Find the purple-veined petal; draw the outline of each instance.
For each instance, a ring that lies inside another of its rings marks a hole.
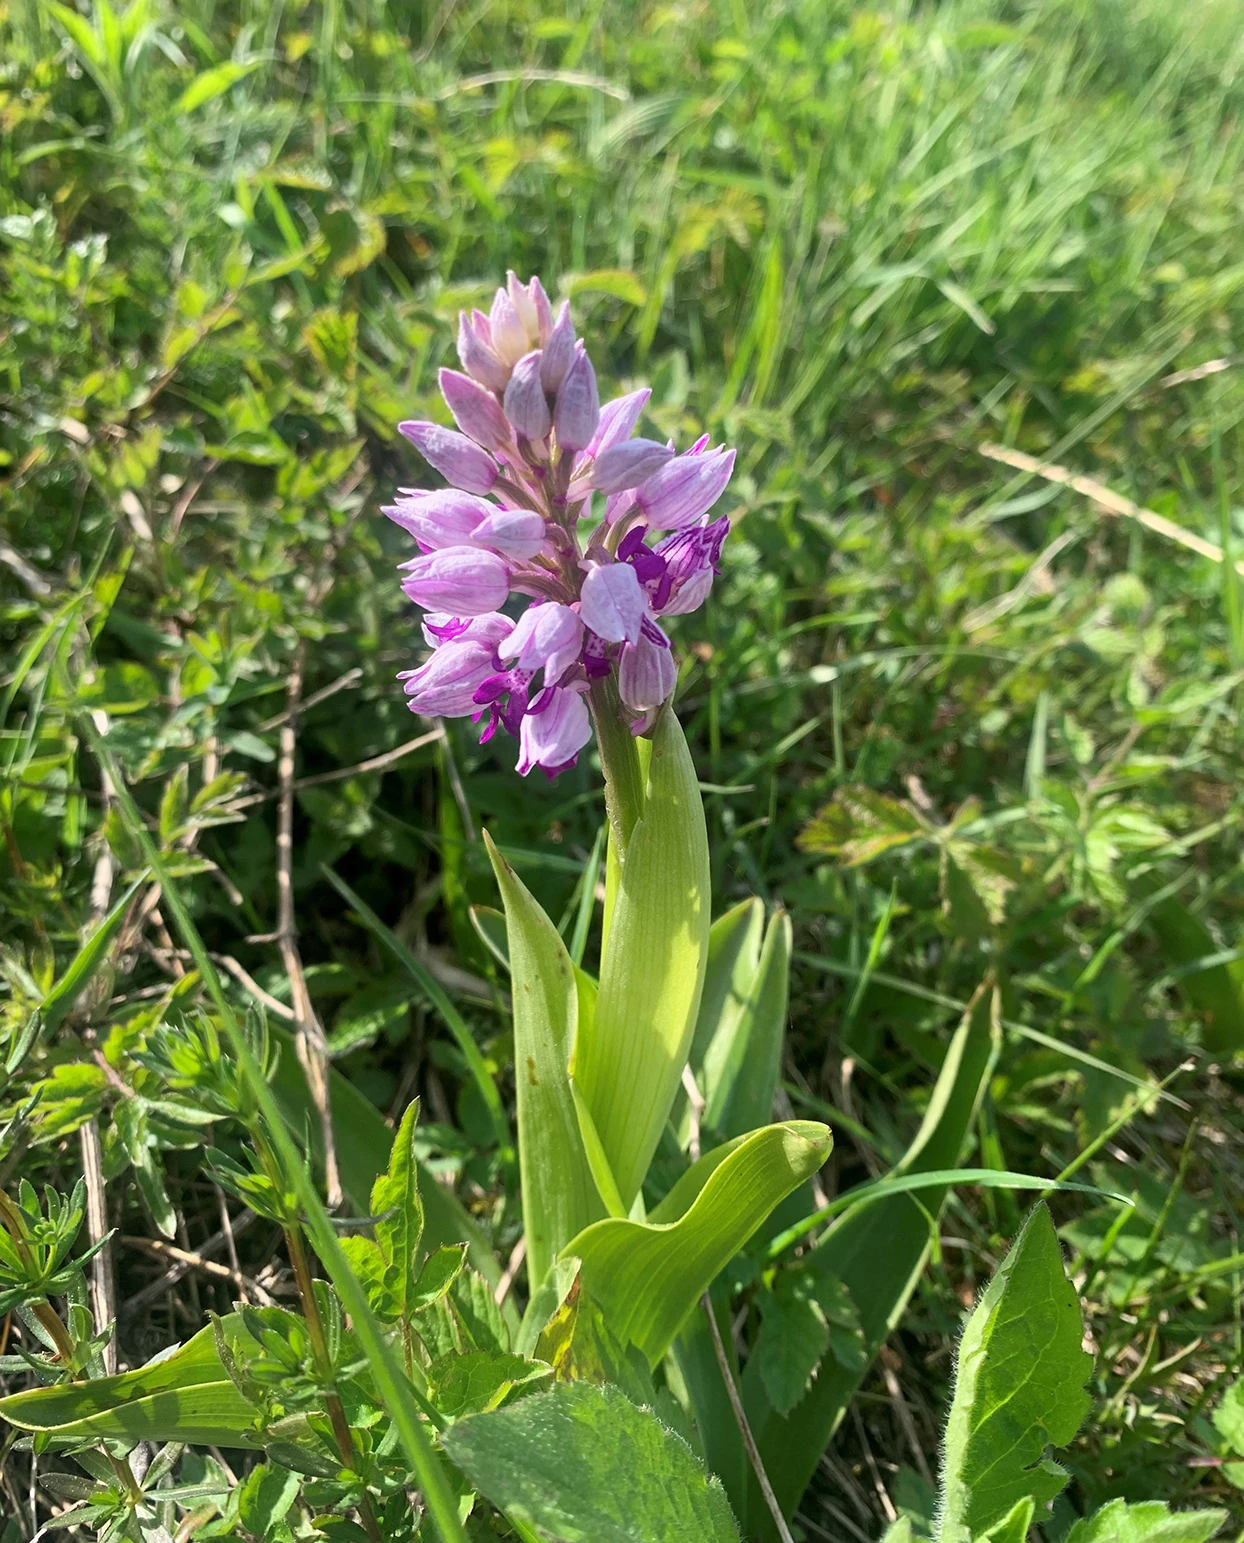
[[[656,529],[678,530],[699,521],[723,493],[731,477],[735,458],[735,451],[718,450],[706,453],[685,453],[666,463],[636,491],[636,499],[650,526]]]
[[[596,457],[590,473],[590,480],[595,489],[607,495],[638,487],[672,458],[673,453],[666,445],[647,439],[640,438],[623,440],[602,450]]]
[[[472,439],[465,435],[429,422],[406,421],[398,424],[399,430],[420,452],[428,462],[455,487],[477,495],[487,493],[496,481],[499,469],[493,458]]]
[[[400,673],[411,710],[429,716],[467,717],[477,710],[474,694],[482,682],[493,670],[494,647],[484,642],[464,638],[443,644],[419,669]]]
[[[512,448],[512,438],[506,417],[494,393],[467,375],[443,367],[439,372],[438,381],[443,396],[461,431],[489,451],[500,452]]]
[[[467,374],[489,390],[502,390],[509,378],[509,367],[501,361],[490,343],[488,322],[481,312],[469,317],[465,312],[460,314],[457,347],[460,361]]]
[[[511,574],[502,559],[492,552],[469,546],[451,546],[406,563],[401,587],[409,599],[428,610],[449,612],[457,616],[476,616],[499,609],[509,595]]]
[[[552,426],[552,419],[541,378],[542,353],[537,350],[526,354],[516,363],[504,396],[505,415],[517,434],[533,442],[544,441]]]
[[[539,514],[521,509],[507,509],[493,512],[477,526],[471,538],[472,544],[488,548],[514,563],[529,561],[538,555],[545,543],[545,522]]]
[[[517,769],[524,777],[537,765],[552,776],[572,764],[591,737],[591,722],[582,694],[567,688],[557,688],[549,694],[549,698],[538,713],[529,712],[523,717],[520,733],[520,752]]]
[[[637,643],[623,647],[618,668],[619,691],[625,704],[635,712],[642,713],[659,706],[672,694],[677,680],[677,671],[671,651],[642,634]]]
[[[498,288],[489,313],[492,348],[503,363],[512,367],[531,347],[527,331],[505,288]]]
[[[478,496],[455,489],[445,489],[425,493],[403,494],[395,506],[386,506],[383,512],[416,539],[425,550],[435,550],[468,544],[480,522],[496,511],[496,506]]]
[[[555,396],[574,359],[576,339],[568,302],[564,300],[542,350],[542,383],[546,392]]]
[[[519,619],[512,632],[497,649],[501,658],[515,658],[519,667],[532,671],[543,669],[546,684],[556,684],[571,666],[577,662],[583,645],[585,628],[580,616],[571,608],[557,602],[546,602],[531,605]]]
[[[580,341],[576,346],[574,358],[558,390],[554,412],[554,425],[560,450],[573,452],[584,448],[590,441],[599,421],[599,399],[594,369]]]
[[[643,621],[648,614],[648,602],[634,569],[630,564],[616,562],[590,568],[584,579],[581,592],[580,613],[584,624],[607,642],[637,642]]]

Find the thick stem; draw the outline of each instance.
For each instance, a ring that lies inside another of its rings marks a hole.
[[[625,718],[625,712],[612,677],[593,681],[589,697],[605,784],[606,805],[619,858],[623,861],[632,830],[643,810],[644,782],[636,745]]]
[[[326,1383],[332,1378],[333,1370],[305,1247],[298,1224],[292,1221],[285,1228],[288,1248],[318,1373]],[[325,1407],[344,1466],[355,1468],[357,1456],[350,1427],[340,1398],[336,1391],[330,1388],[325,1392]],[[369,1497],[364,1494],[357,1509],[371,1543],[381,1543],[381,1534]]]

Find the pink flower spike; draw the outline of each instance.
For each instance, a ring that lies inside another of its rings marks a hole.
[[[634,643],[638,640],[643,621],[648,614],[648,602],[634,569],[629,563],[614,563],[589,568],[582,585],[580,611],[583,623],[605,641]]]
[[[498,453],[513,449],[509,425],[495,394],[467,375],[444,368],[439,371],[438,380],[442,395],[462,432],[487,450]]]
[[[509,369],[499,358],[489,342],[487,318],[478,313],[472,318],[460,312],[457,348],[460,361],[467,374],[487,389],[497,391],[504,389],[509,377]],[[476,317],[484,326],[484,332],[480,329]]]
[[[516,769],[525,777],[533,767],[539,766],[551,776],[573,764],[581,750],[591,738],[591,722],[582,695],[571,688],[559,688],[549,693],[549,699],[539,712],[529,712],[523,717],[520,730],[520,753]]]
[[[494,553],[469,546],[451,546],[405,563],[406,574],[401,586],[407,597],[425,609],[468,617],[498,610],[509,595],[511,574],[502,559]]]
[[[430,465],[456,487],[475,494],[483,494],[490,491],[499,473],[498,465],[487,452],[467,436],[429,422],[407,421],[398,424],[399,432],[416,446]]]
[[[541,378],[542,353],[538,350],[525,354],[516,364],[504,396],[505,415],[517,434],[532,442],[541,442],[547,437],[552,426],[552,419]]]

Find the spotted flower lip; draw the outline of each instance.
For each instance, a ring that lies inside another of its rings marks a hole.
[[[401,589],[427,612],[422,629],[432,656],[399,676],[413,712],[475,718],[485,742],[502,728],[519,741],[518,772],[540,768],[551,777],[573,765],[592,736],[592,713],[619,711],[633,734],[648,733],[676,685],[677,664],[658,618],[687,614],[704,602],[717,572],[730,521],[709,514],[731,480],[735,452],[703,437],[680,455],[673,444],[635,435],[652,393],[644,387],[600,404],[594,367],[565,302],[555,312],[538,277],[523,283],[510,271],[487,309],[460,315],[458,334],[459,370],[441,369],[438,382],[456,428],[418,419],[398,427],[450,486],[436,491],[402,490],[382,511],[414,539],[419,553],[401,565]],[[602,496],[604,517],[584,547],[578,524]],[[521,594],[527,608],[512,618],[501,609]],[[603,697],[596,688],[612,676],[617,692]]]

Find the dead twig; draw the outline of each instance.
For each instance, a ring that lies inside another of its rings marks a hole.
[[[290,986],[298,1055],[303,1066],[320,1121],[324,1155],[326,1199],[329,1210],[339,1210],[343,1198],[336,1153],[329,1089],[327,1042],[311,1000],[297,943],[292,876],[293,786],[298,716],[306,651],[300,643],[287,686],[287,720],[281,725],[278,770],[279,802],[278,806],[277,861],[278,918],[277,941]]]
[[[511,1253],[504,1272],[497,1284],[493,1297],[498,1307],[503,1304],[512,1286],[514,1280],[525,1259],[526,1253],[526,1238],[523,1234],[515,1245]]]
[[[194,1265],[179,1258],[157,1279],[130,1297],[121,1307],[120,1316],[123,1321],[128,1321],[141,1314],[180,1281]],[[200,1245],[193,1257],[205,1261],[210,1260],[227,1247],[227,1233],[222,1229]],[[243,1211],[230,1223],[230,1233],[235,1240],[258,1219],[251,1211]],[[152,1240],[143,1240],[144,1244]]]

